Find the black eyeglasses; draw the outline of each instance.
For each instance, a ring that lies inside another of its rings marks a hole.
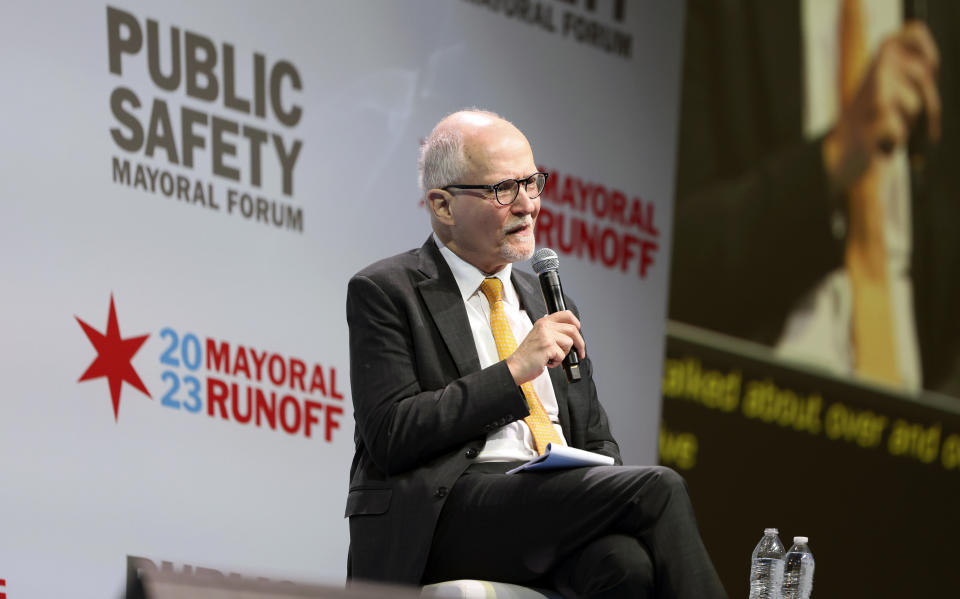
[[[523,185],[526,193],[530,199],[539,197],[545,186],[549,173],[537,172],[523,179],[506,179],[492,185],[462,185],[458,184],[445,186],[441,189],[447,190],[451,188],[460,189],[484,189],[493,191],[497,202],[501,205],[508,206],[515,202],[519,193],[520,186]]]

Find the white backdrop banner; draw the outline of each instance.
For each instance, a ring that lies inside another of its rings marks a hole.
[[[354,442],[344,302],[348,277],[374,260],[419,246],[430,231],[416,184],[418,142],[442,116],[464,106],[478,106],[502,113],[528,135],[541,168],[553,173],[543,197],[536,238],[559,253],[565,291],[578,302],[601,396],[628,463],[656,461],[683,4],[613,0],[465,0],[284,2],[119,0],[114,3],[7,1],[0,10],[3,201],[0,205],[0,353],[5,391],[0,412],[0,595],[10,599],[58,596],[105,597],[121,593],[127,562],[146,568],[327,583],[344,580],[348,536],[343,514]]]

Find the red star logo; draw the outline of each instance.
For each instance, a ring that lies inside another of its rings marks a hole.
[[[111,295],[109,313],[106,334],[102,334],[79,318],[75,317],[96,350],[98,355],[78,381],[79,382],[104,377],[108,380],[115,418],[118,421],[121,386],[124,381],[153,399],[131,364],[132,359],[149,335],[144,335],[125,339],[121,339],[112,293]]]

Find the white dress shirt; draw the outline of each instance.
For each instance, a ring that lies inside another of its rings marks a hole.
[[[434,234],[433,238],[454,276],[464,302],[481,368],[486,368],[500,361],[490,322],[490,305],[480,286],[487,275],[452,252]],[[518,420],[488,434],[484,448],[475,460],[478,462],[526,461],[537,456],[533,435],[524,421]],[[520,309],[519,297],[511,281],[512,264],[508,264],[494,275],[502,281],[504,290],[504,303],[507,319],[519,345],[532,329],[533,325],[527,313]],[[564,438],[558,419],[558,404],[549,374],[545,367],[540,375],[531,382],[559,437]]]
[[[920,361],[914,319],[912,285],[909,272],[912,245],[909,170],[905,147],[898,147],[881,173],[878,190],[884,209],[884,228],[893,330],[897,351],[897,364],[904,389],[915,390],[920,389]],[[789,317],[776,349],[780,355],[818,364],[841,374],[853,374],[855,366],[851,332],[852,320],[852,287],[846,270],[841,268],[829,274],[801,300]],[[804,129],[807,139],[814,139],[826,133],[835,123],[839,115],[839,41],[841,0],[805,0],[802,5],[805,97]],[[873,56],[883,39],[899,30],[903,23],[900,0],[870,0],[863,2],[869,56]]]

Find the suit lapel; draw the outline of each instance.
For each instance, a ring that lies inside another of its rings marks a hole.
[[[419,252],[420,260],[419,269],[427,278],[418,284],[419,291],[461,376],[481,370],[479,360],[463,301],[453,275],[431,237],[424,243]]]
[[[519,296],[521,308],[526,311],[532,322],[535,322],[546,314],[546,306],[540,288],[534,284],[531,280],[517,276],[515,268],[511,275],[511,280]]]
[[[427,277],[418,284],[418,289],[457,367],[460,377],[480,370],[479,360],[463,301],[453,275],[431,237],[424,244],[419,251],[419,271]],[[532,279],[517,276],[514,270],[511,278],[520,300],[521,308],[526,311],[532,322],[546,315],[546,306],[539,288]],[[568,392],[568,385],[561,367],[548,369],[558,403],[560,423],[568,442],[571,443]]]
[[[546,315],[546,307],[541,290],[531,279],[517,276],[515,268],[511,275],[511,279],[520,299],[521,308],[525,310],[533,323]],[[568,398],[569,384],[566,380],[562,367],[555,367],[548,370],[558,404],[558,417],[568,443],[572,443],[569,425],[569,405]]]

